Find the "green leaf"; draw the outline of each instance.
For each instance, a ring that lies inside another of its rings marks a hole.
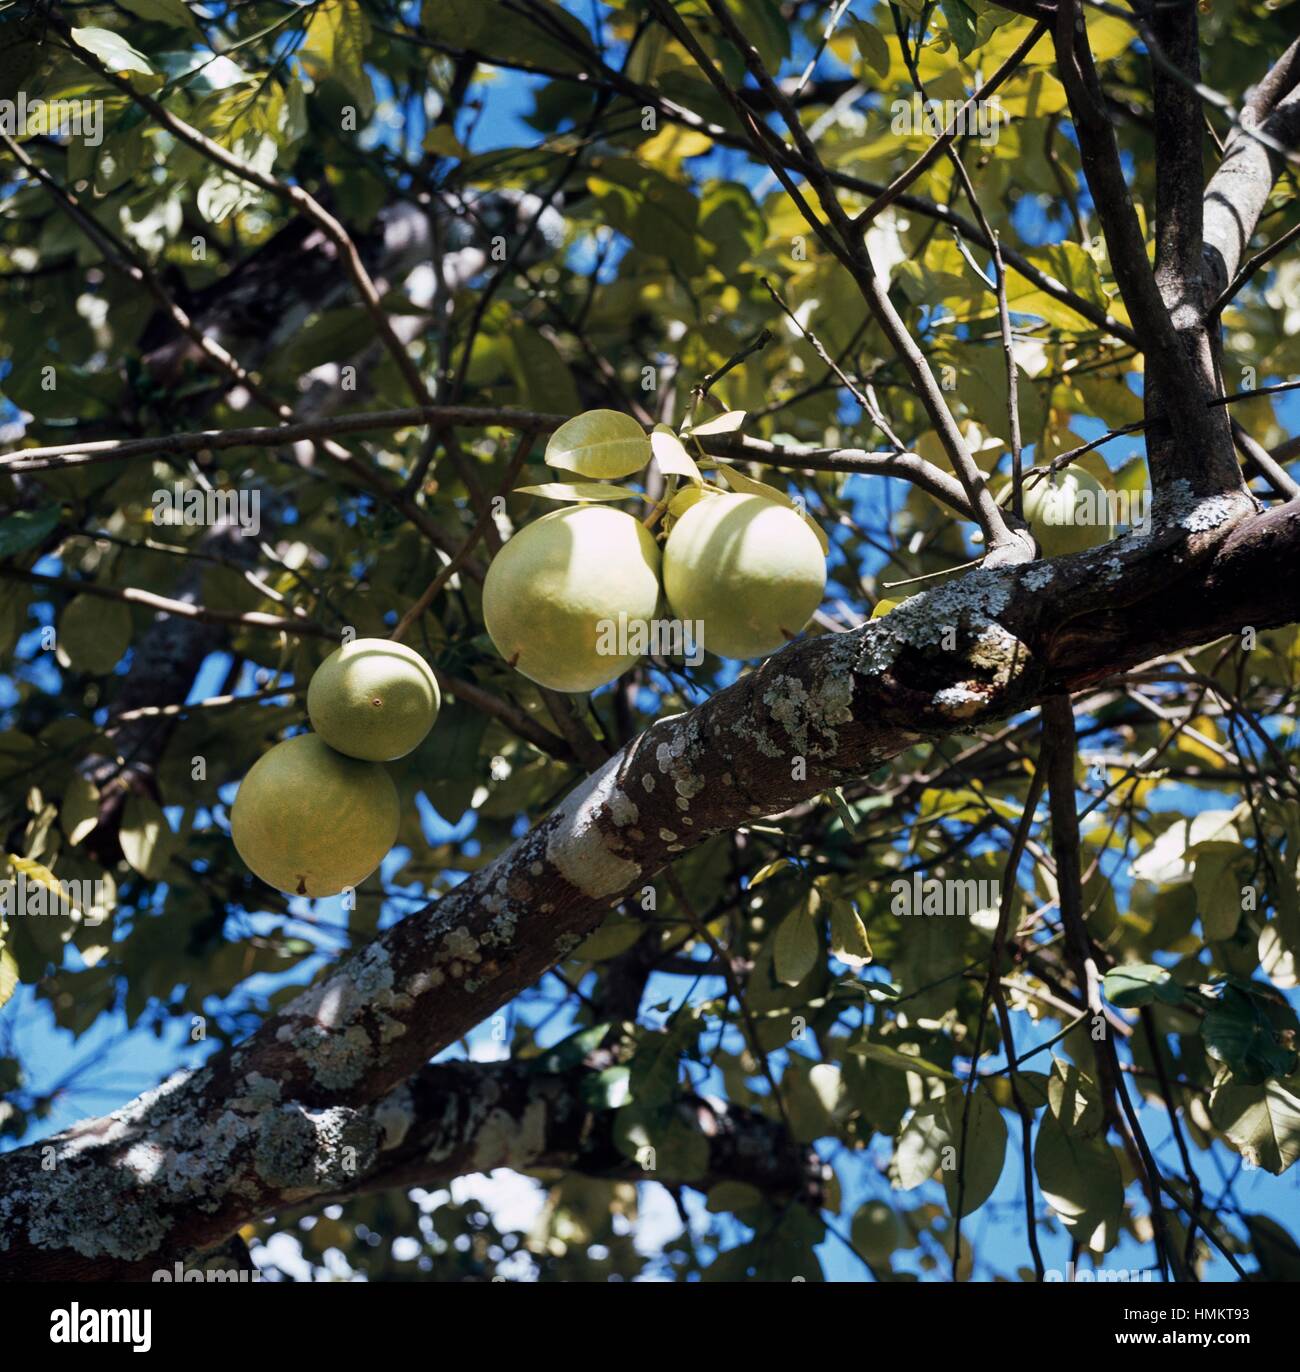
[[[682,1054],[698,1031],[698,1022],[688,1014],[675,1021],[667,1031],[647,1031],[641,1038],[631,1062],[631,1093],[638,1106],[657,1106],[669,1103],[676,1096]]]
[[[1071,1131],[1091,1134],[1104,1131],[1104,1113],[1095,1083],[1075,1065],[1054,1057],[1053,1069],[1048,1081],[1048,1102],[1052,1115]]]
[[[942,1101],[931,1101],[914,1112],[898,1135],[894,1155],[890,1165],[891,1180],[900,1190],[912,1190],[931,1179],[944,1162],[944,1149],[950,1145],[946,1121],[941,1117]]]
[[[423,0],[422,22],[426,35],[458,49],[470,48],[490,59],[567,71],[589,69],[594,52],[586,27],[554,0],[531,0],[527,13],[512,12],[493,0]]]
[[[1281,1225],[1264,1215],[1244,1214],[1243,1218],[1251,1237],[1255,1255],[1260,1265],[1259,1280],[1277,1282],[1300,1282],[1300,1247]]]
[[[1202,1021],[1201,1032],[1209,1054],[1225,1064],[1239,1082],[1257,1084],[1272,1076],[1286,1076],[1296,1070],[1298,1054],[1283,1041],[1283,1034],[1275,1028],[1259,996],[1226,984]]]
[[[318,0],[311,9],[307,24],[305,40],[298,50],[298,55],[315,76],[332,76],[367,112],[373,104],[373,94],[369,77],[365,70],[366,46],[370,33],[369,22],[358,0]]]
[[[950,1092],[944,1097],[949,1144],[955,1155],[956,1166],[942,1168],[942,1178],[950,1211],[956,1213],[960,1177],[964,1169],[964,1188],[962,1192],[963,1216],[972,1213],[985,1203],[995,1190],[1004,1165],[1008,1136],[1006,1125],[996,1102],[978,1085],[970,1097],[963,1165],[962,1120],[967,1107],[964,1087]]]
[[[1244,1084],[1226,1076],[1215,1089],[1210,1100],[1211,1118],[1249,1162],[1279,1176],[1300,1157],[1300,1098],[1296,1084],[1276,1081]]]
[[[122,7],[138,17],[189,30],[197,34],[199,29],[184,0],[120,0]]]
[[[58,506],[50,505],[35,511],[17,511],[0,519],[0,557],[11,557],[41,542],[59,524],[60,512]]]
[[[596,408],[569,420],[554,431],[548,442],[544,457],[547,464],[591,478],[605,480],[627,476],[643,468],[651,458],[650,440],[637,420],[622,412]]]
[[[790,986],[798,985],[817,965],[821,952],[815,917],[821,894],[814,888],[804,900],[783,919],[776,932],[773,954],[775,975],[779,981]]]
[[[74,774],[65,788],[60,815],[61,824],[69,843],[75,847],[97,826],[100,800],[99,790],[89,779],[79,774]]]
[[[642,253],[671,262],[678,272],[691,276],[701,268],[703,244],[699,235],[700,205],[690,187],[632,159],[602,156],[595,158],[586,184],[610,226],[627,235]]]
[[[611,917],[580,944],[571,955],[577,961],[602,961],[625,952],[639,940],[644,928],[635,921]]]
[[[1111,969],[1103,979],[1103,992],[1110,1003],[1118,1008],[1130,1009],[1149,1004],[1158,999],[1170,1004],[1178,1004],[1182,999],[1182,990],[1166,969],[1152,964],[1131,964]]]
[[[713,435],[737,432],[741,429],[747,416],[745,411],[727,411],[700,425],[692,426],[690,432],[692,436]]]
[[[489,26],[492,7],[483,0],[424,0],[421,13],[421,24],[429,36],[465,49],[474,48]]]
[[[738,24],[748,40],[754,45],[767,69],[774,72],[791,53],[791,28],[775,0],[733,0]]]
[[[851,26],[855,43],[862,58],[882,79],[888,77],[891,61],[890,50],[884,37],[875,26],[865,20],[853,19]]]
[[[1096,261],[1086,249],[1071,240],[1045,247],[1032,249],[1026,253],[1046,274],[1078,295],[1115,316],[1122,317],[1122,307],[1115,304],[1108,297]],[[1078,328],[1078,315],[1042,290],[1018,282],[1009,292],[1012,297],[1009,301],[1012,310],[1036,314],[1048,322],[1070,330]]]
[[[453,131],[448,125],[435,125],[425,136],[422,142],[424,150],[441,156],[464,160],[470,155]]]
[[[29,882],[39,884],[61,901],[63,896],[58,880],[49,868],[37,861],[8,853],[7,859],[12,868]]]
[[[513,375],[519,392],[518,403],[525,408],[565,413],[579,410],[581,403],[571,371],[553,344],[535,329],[521,322],[511,330],[505,341]]]
[[[855,970],[872,962],[873,956],[864,924],[851,902],[837,897],[831,904],[831,954]]]
[[[629,1098],[630,1067],[619,1065],[583,1077],[579,1091],[582,1099],[590,1109],[597,1110],[619,1109]]]
[[[840,1071],[835,1065],[822,1063],[809,1066],[805,1059],[793,1056],[788,1064],[781,1080],[782,1093],[795,1138],[798,1142],[808,1143],[834,1132],[833,1112],[840,1088]]]
[[[910,1084],[908,1077],[879,1063],[851,1054],[843,1058],[842,1069],[845,1091],[849,1101],[860,1113],[864,1129],[889,1135],[896,1133],[906,1112],[911,1107]]]
[[[915,1248],[917,1240],[900,1216],[884,1200],[874,1199],[864,1203],[853,1217],[850,1234],[854,1247],[873,1263],[887,1264],[895,1251],[901,1248]]]
[[[748,1183],[737,1181],[724,1181],[710,1188],[706,1197],[706,1208],[711,1213],[726,1214],[761,1210],[766,1203],[766,1199],[762,1191]]]
[[[965,58],[980,44],[976,26],[977,18],[975,11],[963,0],[940,0],[941,7],[961,57]]]
[[[131,867],[142,876],[149,880],[157,881],[163,879],[176,847],[176,840],[160,807],[151,797],[133,794],[127,800],[124,806],[120,832],[120,841],[124,856]]]
[[[849,1041],[847,1051],[892,1068],[951,1081],[958,1080],[953,1073],[918,1055],[909,1054],[872,1040],[863,1032],[863,1036]]]
[[[963,1118],[967,1110],[965,1086],[958,1086],[938,1100],[929,1101],[917,1108],[900,1134],[891,1172],[896,1185],[909,1190],[930,1179],[939,1169],[950,1211],[955,1212],[960,1188],[963,1216],[971,1213],[987,1202],[997,1185],[1004,1164],[1008,1137],[1006,1126],[996,1102],[978,1087],[971,1096],[966,1131],[964,1186],[961,1179]]]
[[[779,858],[765,864],[755,872],[748,882],[748,889],[752,889],[784,870],[794,866],[788,858]]]
[[[1048,1076],[1040,1072],[1020,1070],[1015,1075],[1016,1092],[1012,1091],[1011,1074],[1001,1074],[985,1078],[980,1084],[980,1089],[988,1091],[1001,1109],[1015,1109],[1015,1093],[1019,1094],[1021,1102],[1031,1111],[1036,1111],[1048,1103]]]
[[[654,1152],[654,1171],[667,1178],[689,1182],[705,1176],[708,1170],[709,1156],[709,1140],[695,1123],[674,1110],[668,1113],[666,1123],[654,1129],[651,1134],[651,1141]]]
[[[829,793],[833,805],[844,827],[852,834],[857,833],[858,817],[846,799],[840,787],[833,787]]]
[[[1187,880],[1191,874],[1186,858],[1188,827],[1186,819],[1179,819],[1162,832],[1149,847],[1130,864],[1130,873],[1134,878],[1160,885],[1168,885]]]
[[[1193,879],[1198,914],[1207,940],[1223,940],[1231,938],[1239,925],[1242,913],[1241,880],[1239,865],[1247,854],[1240,845],[1226,845],[1224,850],[1201,848],[1195,857]]]
[[[130,608],[123,602],[78,594],[65,608],[58,622],[57,637],[57,656],[61,665],[93,675],[104,675],[111,671],[124,654],[131,640],[132,622]]]
[[[10,950],[0,941],[0,1008],[11,998],[19,980],[18,965]]]
[[[1034,1148],[1035,1171],[1044,1197],[1066,1227],[1080,1242],[1087,1243],[1097,1229],[1116,1220],[1123,1211],[1124,1186],[1119,1162],[1103,1135],[1066,1124],[1049,1112],[1041,1119]]]
[[[1242,844],[1235,822],[1236,810],[1209,810],[1200,812],[1189,820],[1187,838],[1187,852],[1192,853],[1217,852],[1242,852]]]
[[[787,1206],[776,1225],[762,1227],[750,1242],[739,1244],[719,1256],[704,1272],[703,1280],[710,1282],[730,1282],[753,1281],[772,1283],[810,1282],[825,1280],[814,1247],[825,1238],[825,1224],[803,1206]]]
[[[728,278],[734,278],[761,251],[766,240],[765,223],[747,188],[734,182],[706,183],[701,188],[699,232],[710,245],[712,264]]]
[[[628,499],[644,499],[642,493],[627,487],[594,481],[589,483],[546,483],[515,488],[513,495],[530,495],[551,500],[572,502],[591,501],[618,501]]]
[[[1260,968],[1272,984],[1280,989],[1290,989],[1298,985],[1296,949],[1288,940],[1280,918],[1267,922],[1260,931],[1258,942],[1258,953]]]
[[[122,35],[112,31],[94,27],[80,28],[72,27],[71,34],[74,42],[98,58],[107,69],[116,74],[130,71],[152,76],[154,70],[147,58],[132,47]]]
[[[665,424],[657,424],[649,437],[655,464],[663,475],[680,475],[695,483],[701,483],[702,477],[698,467],[672,428]]]

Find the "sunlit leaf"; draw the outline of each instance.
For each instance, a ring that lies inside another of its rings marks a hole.
[[[618,411],[599,409],[585,412],[569,420],[553,432],[547,444],[544,460],[551,466],[573,471],[590,478],[604,480],[630,475],[644,467],[651,458],[650,440],[638,422],[631,416]]]

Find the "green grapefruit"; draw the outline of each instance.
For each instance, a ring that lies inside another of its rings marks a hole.
[[[649,626],[658,606],[660,553],[652,536],[640,523],[624,512],[595,505],[578,505],[554,511],[520,530],[503,546],[490,565],[483,589],[483,612],[487,630],[498,651],[509,664],[540,685],[564,692],[585,693],[613,680],[638,660],[640,652],[618,653],[617,648],[628,636],[617,632],[620,624]]]
[[[314,734],[303,734],[281,741],[258,759],[239,786],[230,817],[234,845],[248,867],[266,883],[289,894],[322,897],[359,884],[377,868],[396,840],[400,818],[398,793],[386,770],[377,763],[358,760],[336,752]]]
[[[435,722],[440,705],[440,691],[433,671],[420,655],[404,645],[386,639],[362,638],[342,646],[329,655],[310,679],[306,705],[313,728],[329,746],[354,758],[378,762],[404,757],[420,744]]]
[[[690,506],[673,527],[664,549],[664,585],[675,617],[703,623],[703,647],[728,658],[749,659],[768,655],[800,631],[820,602],[826,582],[826,562],[816,536],[796,511],[757,494],[708,495]]]
[[[1110,541],[1115,536],[1110,501],[1105,487],[1086,471],[1071,468],[1053,478],[1045,478],[1025,487],[1023,498],[1024,514],[1045,557],[1054,557],[1083,551]]]

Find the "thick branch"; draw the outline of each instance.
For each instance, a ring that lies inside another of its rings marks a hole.
[[[684,1183],[706,1189],[722,1181],[746,1182],[779,1204],[794,1199],[816,1207],[823,1202],[824,1169],[813,1150],[792,1140],[780,1125],[751,1110],[683,1093],[671,1105],[682,1122],[704,1141],[704,1166],[687,1176],[664,1169],[653,1154],[630,1158],[614,1144],[615,1112],[583,1104],[587,1067],[547,1072],[544,1062],[432,1063],[366,1108],[313,1111],[282,1095],[269,1079],[247,1077],[243,1093],[223,1098],[207,1072],[176,1078],[126,1109],[9,1154],[0,1163],[0,1279],[147,1280],[152,1271],[219,1245],[246,1218],[311,1203],[318,1205],[397,1187],[437,1187],[463,1175],[497,1169],[558,1169],[597,1177]]]
[[[1204,242],[1205,267],[1211,297],[1224,291],[1235,276],[1282,165],[1281,157],[1242,131],[1229,138],[1222,161],[1205,191]],[[1258,127],[1287,148],[1300,146],[1300,89],[1293,89]]]
[[[1167,307],[1174,316],[1190,292],[1194,293],[1190,302],[1200,316],[1203,175],[1201,106],[1195,86],[1200,76],[1197,0],[1184,0],[1177,4],[1154,4],[1150,21],[1154,39],[1182,79],[1156,61],[1152,70],[1156,159],[1156,277]]]

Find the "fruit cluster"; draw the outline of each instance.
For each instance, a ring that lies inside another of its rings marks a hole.
[[[745,660],[768,655],[798,633],[821,601],[826,581],[825,553],[814,529],[780,492],[729,472],[726,479],[745,488],[725,492],[696,478],[669,505],[671,528],[662,549],[648,528],[626,513],[600,504],[580,503],[549,513],[515,533],[493,560],[484,583],[483,618],[493,644],[508,663],[541,686],[568,692],[588,692],[615,679],[640,659],[657,623],[688,623],[695,643],[722,656]],[[625,475],[647,464],[652,442],[632,418],[610,411],[591,411],[559,428],[547,446],[546,461],[598,480]],[[526,492],[600,501],[639,494],[619,486],[524,487]]]
[[[396,840],[400,822],[399,794],[383,763],[403,757],[420,744],[434,724],[441,703],[435,674],[421,656],[398,642],[369,638],[355,640],[334,651],[311,677],[306,701],[314,733],[296,735],[275,745],[255,763],[239,786],[230,817],[234,845],[248,867],[269,885],[290,894],[321,898],[358,884],[375,871]]]

